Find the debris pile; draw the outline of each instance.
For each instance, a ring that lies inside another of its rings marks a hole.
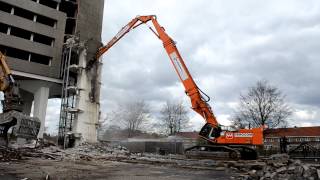
[[[125,147],[119,146],[109,146],[108,144],[104,143],[83,143],[78,146],[74,148],[72,148],[72,150],[80,152],[90,153],[97,154],[101,154],[110,153],[110,154],[114,153],[121,154],[125,154],[129,153],[127,149]]]
[[[94,160],[100,160],[98,159],[105,160],[115,160],[119,158],[126,158],[130,155],[129,151],[125,148],[120,146],[112,147],[106,144],[100,143],[83,143],[78,146],[74,148],[62,149],[59,148],[55,146],[52,146],[41,149],[42,153],[51,155],[57,157],[61,160],[85,160],[89,161]]]
[[[275,154],[266,159],[262,161],[250,162],[245,163],[237,162],[229,163],[229,167],[235,171],[241,173],[240,176],[233,178],[235,179],[244,180],[242,179],[259,180],[273,180],[294,179],[309,180],[314,179],[312,180],[320,179],[320,164],[313,164],[303,163],[299,160],[288,159],[290,157],[286,154]]]
[[[37,148],[31,148],[27,147],[19,148],[15,148],[4,146],[0,146],[0,161],[6,162],[8,161],[12,161],[21,160],[29,158],[39,158],[52,159],[56,159],[55,154],[51,155],[48,153],[42,152],[41,149]]]
[[[16,160],[20,160],[22,155],[21,154],[18,150],[11,148],[9,148],[5,146],[0,146],[0,161],[7,161]]]
[[[155,154],[145,153],[130,153],[126,148],[119,146],[110,146],[109,144],[99,143],[94,144],[84,143],[74,148],[66,149],[61,149],[55,146],[50,146],[42,148],[21,148],[17,149],[5,147],[0,147],[0,161],[11,161],[32,158],[38,158],[61,161],[91,161],[99,163],[102,163],[110,161],[117,161],[131,163],[154,164],[164,165],[176,167],[196,169],[201,169],[221,171],[225,171],[235,175],[232,179],[241,180],[247,179],[251,180],[296,179],[313,179],[315,180],[320,179],[320,164],[310,164],[302,162],[299,160],[290,159],[288,155],[284,154],[275,154],[266,159],[246,161],[247,160],[229,161],[220,161],[201,159],[187,159],[183,156],[170,154],[164,156]]]

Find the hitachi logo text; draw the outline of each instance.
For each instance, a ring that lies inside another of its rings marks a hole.
[[[234,133],[234,137],[253,137],[253,133]]]

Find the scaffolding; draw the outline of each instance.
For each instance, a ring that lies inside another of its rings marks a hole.
[[[74,138],[70,137],[74,134],[72,132],[73,130],[73,124],[76,119],[78,114],[81,110],[76,108],[76,103],[78,94],[77,81],[77,74],[80,69],[78,65],[79,61],[79,52],[81,48],[79,41],[77,37],[73,37],[68,39],[63,48],[61,75],[63,82],[62,81],[61,104],[59,124],[58,145],[65,147],[69,147],[74,145]]]

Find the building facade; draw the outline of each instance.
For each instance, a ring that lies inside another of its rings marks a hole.
[[[0,40],[1,38],[0,46],[0,50],[6,54],[8,63],[13,70],[17,72],[32,74],[59,79],[62,48],[64,37],[66,22],[66,13],[56,10],[59,7],[57,2],[55,9],[30,0],[0,0],[0,19],[1,27]]]
[[[96,0],[92,1],[84,0],[0,0],[0,49],[7,57],[7,63],[13,71],[15,79],[19,82],[21,90],[21,94],[24,101],[24,113],[31,114],[31,108],[33,103],[33,115],[39,118],[42,123],[39,135],[41,139],[44,128],[48,98],[60,98],[62,93],[63,76],[62,67],[64,46],[68,38],[76,36],[83,42],[87,42],[86,47],[86,59],[92,58],[96,51],[101,45],[101,36],[104,0]]]

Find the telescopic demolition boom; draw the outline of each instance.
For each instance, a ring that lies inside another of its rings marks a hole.
[[[142,24],[145,24],[149,21],[151,21],[155,29],[155,30],[149,27],[152,32],[163,42],[163,45],[180,79],[184,86],[186,94],[191,98],[192,109],[202,116],[206,121],[206,125],[201,129],[200,135],[204,138],[210,141],[213,141],[220,136],[221,129],[215,117],[209,104],[207,102],[211,99],[199,89],[192,77],[181,56],[172,38],[166,33],[164,28],[159,24],[155,15],[150,15],[148,16],[138,16],[133,19],[118,32],[107,44],[99,49],[97,53],[94,61],[97,60],[125,35],[129,32]]]
[[[221,127],[217,121],[208,102],[210,98],[198,88],[186,66],[172,38],[166,33],[164,28],[160,26],[155,15],[150,15],[148,16],[138,16],[132,20],[125,26],[104,46],[97,51],[95,58],[88,63],[87,68],[90,68],[93,63],[95,62],[116,43],[130,31],[135,28],[150,21],[152,22],[154,29],[149,27],[152,32],[163,42],[163,45],[180,79],[184,86],[186,94],[189,96],[192,105],[192,109],[202,116],[206,122],[199,133],[200,136],[206,140],[207,145],[199,145],[191,147],[185,150],[186,156],[194,156],[197,158],[202,158],[202,154],[204,153],[205,158],[216,156],[221,158],[222,157],[233,159],[257,159],[257,152],[251,146],[259,146],[263,144],[263,127],[249,129],[227,130],[222,131]]]

